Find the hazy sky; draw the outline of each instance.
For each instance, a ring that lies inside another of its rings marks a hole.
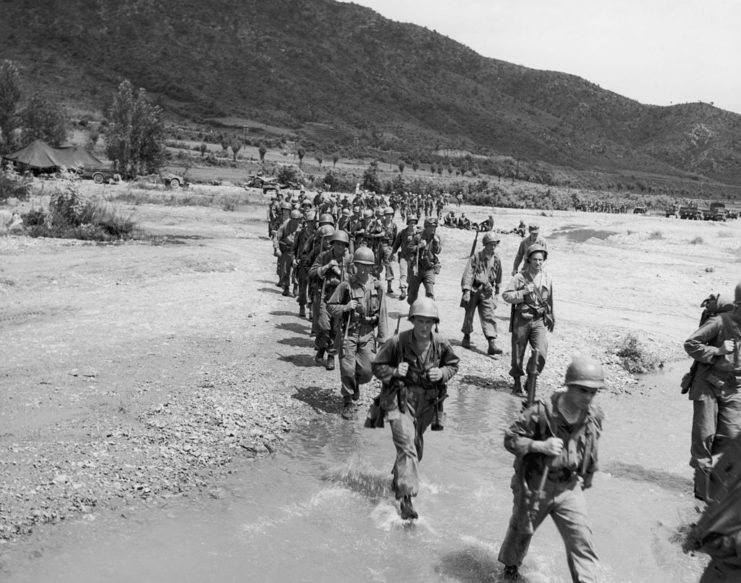
[[[393,20],[421,25],[445,35],[473,49],[482,55],[537,69],[553,70],[577,75],[604,88],[646,104],[664,105],[702,101],[741,114],[741,0],[362,0],[353,0],[357,4],[366,6]]]

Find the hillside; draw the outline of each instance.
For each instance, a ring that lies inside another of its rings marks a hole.
[[[741,116],[702,103],[668,107],[646,106],[568,74],[535,70],[484,57],[450,39],[421,27],[389,21],[368,8],[326,0],[212,0],[208,2],[151,0],[8,0],[1,2],[0,57],[16,60],[31,87],[57,96],[74,109],[103,111],[117,83],[124,77],[154,94],[174,117],[204,124],[223,118],[252,121],[290,129],[300,140],[326,151],[346,149],[404,152],[428,151],[442,147],[543,162],[573,169],[621,173],[633,171],[741,186]]]

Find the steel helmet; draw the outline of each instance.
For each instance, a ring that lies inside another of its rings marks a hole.
[[[323,238],[327,237],[331,237],[335,230],[333,226],[331,225],[325,224],[320,227],[318,231],[319,236]]]
[[[351,214],[350,209],[347,208],[343,208],[342,211],[342,215],[345,216],[350,216]]]
[[[364,209],[366,210],[363,210],[362,216],[365,220],[367,218],[371,218],[374,216],[373,211],[369,209]]]
[[[414,215],[410,214],[407,217],[406,222],[409,223],[414,222],[414,223],[418,222],[418,218]]]
[[[534,243],[527,248],[527,254],[528,260],[532,254],[538,252],[542,252],[544,255],[544,260],[548,258],[548,253],[546,247],[541,243]]]
[[[319,225],[328,224],[334,225],[334,218],[331,214],[327,213],[322,213],[319,218]]]
[[[490,231],[486,232],[483,238],[483,244],[484,246],[488,244],[493,242],[498,244],[500,242],[500,238],[497,235]]]
[[[349,237],[347,233],[343,230],[335,230],[329,240],[331,244],[332,243],[337,242],[341,242],[349,246]]]
[[[353,263],[357,264],[370,265],[375,265],[375,257],[373,252],[370,248],[365,246],[362,246],[355,250],[353,259]]]
[[[433,226],[437,227],[438,226],[438,222],[437,218],[433,217],[427,217],[424,222],[424,227]]]
[[[379,217],[384,215],[384,211],[385,210],[380,207],[379,207],[375,209],[375,216]]]
[[[390,207],[386,207],[383,212],[384,215],[393,215],[394,213],[394,209]]]
[[[410,320],[417,316],[430,318],[434,319],[437,324],[440,321],[438,309],[436,304],[433,299],[425,297],[416,300],[410,307],[408,318]]]
[[[281,205],[281,209],[284,210],[292,210],[292,206],[290,202],[282,202]]]
[[[574,385],[597,389],[605,387],[605,377],[603,369],[599,361],[593,358],[581,356],[575,356],[567,368],[565,375],[565,383],[567,386]]]
[[[290,218],[293,219],[298,219],[302,218],[303,215],[302,214],[299,210],[295,209],[291,211]]]
[[[314,210],[310,209],[309,209],[304,212],[306,212],[305,217],[308,220],[313,221],[315,218],[316,214]]]

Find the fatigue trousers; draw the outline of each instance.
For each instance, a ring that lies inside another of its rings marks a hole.
[[[372,380],[373,374],[371,365],[376,353],[376,342],[374,330],[361,334],[348,333],[348,337],[340,339],[342,343],[342,356],[340,360],[341,393],[344,402],[348,403],[352,400],[357,401],[359,397],[359,386]]]
[[[512,330],[511,343],[512,350],[510,376],[517,379],[526,374],[523,367],[525,352],[528,344],[534,349],[538,350],[538,355],[537,369],[538,373],[542,372],[546,362],[548,346],[548,332],[543,321],[542,317],[531,319],[523,319],[519,310],[515,310]]]
[[[694,489],[695,495],[706,500],[710,495],[708,491],[710,473],[714,464],[714,458],[720,454],[725,444],[737,436],[741,431],[741,391],[723,396],[711,394],[702,394],[699,399],[693,401],[693,418],[691,438],[691,457],[690,466],[695,469]]]
[[[527,552],[534,533],[547,516],[551,516],[565,544],[569,569],[573,583],[590,583],[598,581],[599,563],[592,541],[592,532],[589,525],[586,502],[580,481],[575,475],[571,480],[563,482],[547,479],[542,499],[536,515],[532,517],[532,533],[522,521],[522,514],[518,512],[519,484],[513,478],[513,491],[516,501],[506,534],[499,552],[498,560],[505,565],[520,566]],[[531,487],[534,493],[539,485],[533,483]]]
[[[418,275],[414,275],[412,271],[413,264],[408,267],[408,280],[409,288],[407,301],[409,305],[412,305],[417,298],[419,293],[419,289],[420,285],[424,285],[425,293],[427,297],[434,299],[435,272],[434,269],[423,270],[420,268]]]
[[[298,292],[297,301],[300,306],[306,306],[308,298],[309,268],[310,267],[301,262],[297,268]]]
[[[477,293],[471,292],[470,300],[466,306],[463,324],[461,330],[463,334],[471,334],[473,331],[473,320],[475,312],[478,311],[479,319],[484,336],[488,339],[495,339],[498,337],[495,316],[496,303],[493,294],[485,298],[481,292]]]
[[[286,289],[291,285],[294,256],[292,253],[287,252],[283,252],[278,259],[278,268],[279,282],[280,286]]]
[[[425,391],[422,387],[407,387],[408,395],[406,411],[402,413],[397,409],[388,412],[387,419],[391,428],[393,442],[396,450],[396,458],[392,471],[393,478],[392,486],[397,499],[407,496],[414,496],[418,495],[419,485],[418,464],[423,456],[424,443],[423,434],[435,418],[435,407],[434,402],[439,394],[437,389]]]
[[[409,263],[408,259],[399,254],[398,260],[399,266],[399,284],[401,292],[406,292],[408,285],[408,277]]]
[[[700,583],[728,583],[741,581],[741,567],[728,562],[713,558],[706,568],[699,582]]]
[[[337,352],[336,340],[339,328],[339,323],[338,319],[331,317],[327,309],[326,299],[321,299],[318,303],[317,332],[315,340],[315,347],[316,351],[325,350],[328,356],[335,356]]]
[[[394,279],[394,273],[392,265],[392,247],[389,245],[380,245],[379,250],[380,266],[383,267],[385,275],[385,279],[389,282]]]

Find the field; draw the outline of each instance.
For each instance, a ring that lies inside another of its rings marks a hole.
[[[0,350],[4,356],[0,365],[0,450],[4,476],[0,486],[0,538],[11,540],[34,533],[40,525],[125,509],[131,511],[176,495],[205,495],[217,486],[234,460],[263,455],[275,450],[296,425],[341,410],[336,377],[313,365],[312,345],[294,299],[280,296],[265,222],[267,195],[234,187],[193,186],[187,191],[138,190],[130,185],[84,185],[87,195],[99,197],[136,222],[141,239],[118,244],[30,238],[22,235],[0,236]],[[493,213],[496,229],[509,230],[521,220],[539,223],[551,250],[546,266],[554,278],[557,323],[541,384],[545,392],[558,386],[569,357],[579,352],[596,355],[604,362],[610,379],[604,399],[643,398],[617,352],[632,340],[645,361],[657,365],[683,358],[682,341],[696,326],[702,299],[712,292],[731,292],[739,277],[741,222],[718,223],[687,221],[664,217],[588,213],[523,211],[462,206],[459,210],[478,221]],[[442,313],[441,332],[460,344],[459,281],[474,233],[440,228],[444,249],[437,293]],[[509,365],[508,308],[500,304],[498,311],[503,357],[485,357],[485,341],[476,327],[472,352],[456,348],[462,358],[461,372],[451,388],[475,378],[482,388],[507,386]],[[499,252],[507,275],[520,237],[503,234]],[[296,314],[296,324],[275,326],[275,315]],[[406,304],[390,298],[390,315],[405,314]],[[366,404],[375,391],[366,387],[362,398]],[[34,200],[20,204],[22,210],[40,203]]]

